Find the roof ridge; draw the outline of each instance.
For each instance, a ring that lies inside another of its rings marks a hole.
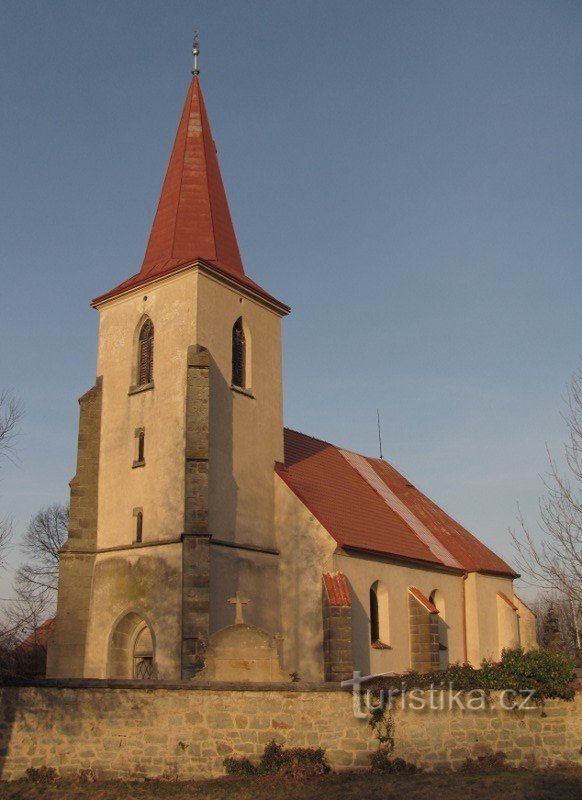
[[[182,187],[184,179],[184,163],[185,165],[189,128],[187,121],[186,123],[186,133],[181,161],[180,178],[177,196],[176,208],[176,212],[173,218],[173,226],[170,251],[170,258],[176,258],[174,251],[176,238],[176,234],[182,194]],[[197,76],[194,76],[188,95],[189,99],[188,108],[186,114],[186,120],[189,120],[191,112],[194,89],[198,84]],[[167,168],[170,169],[171,158]],[[184,108],[183,117],[186,110]],[[162,193],[160,193],[160,201],[161,199]],[[177,131],[176,137],[179,135]]]

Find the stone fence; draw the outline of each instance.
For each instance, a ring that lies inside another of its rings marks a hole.
[[[223,759],[228,756],[258,758],[271,738],[288,746],[324,747],[334,770],[367,767],[370,755],[379,745],[367,720],[354,717],[352,694],[333,684],[311,685],[219,685],[159,684],[89,681],[47,683],[41,686],[14,686],[0,688],[0,776],[5,780],[21,778],[28,767],[54,767],[62,777],[92,768],[100,778],[176,777],[180,780],[224,775]],[[502,750],[510,765],[543,766],[567,762],[582,764],[582,698],[579,692],[574,702],[553,700],[531,710],[503,710],[495,693],[491,696],[491,706],[481,711],[450,708],[446,693],[437,693],[436,709],[414,710],[396,705],[393,711],[394,754],[427,769],[460,767],[464,760]]]

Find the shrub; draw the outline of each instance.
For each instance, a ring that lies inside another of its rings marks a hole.
[[[507,757],[505,753],[501,751],[497,751],[497,752],[479,756],[475,759],[471,758],[467,758],[463,763],[460,769],[465,772],[497,770],[507,768],[506,761]]]
[[[97,772],[92,768],[86,768],[78,770],[78,779],[80,783],[86,784],[95,783],[97,780]]]
[[[281,770],[285,762],[285,755],[282,747],[273,740],[265,746],[263,754],[260,761],[259,770],[261,774],[276,774]]]
[[[225,759],[223,763],[226,770],[227,774],[240,777],[253,777],[259,774],[258,766],[254,764],[246,757],[240,758],[229,757]]]
[[[285,777],[294,780],[300,780],[325,774],[329,772],[330,768],[325,757],[325,750],[321,748],[293,748],[285,749],[273,740],[265,746],[260,763],[255,764],[245,757],[241,758],[229,757],[223,761],[227,774],[235,776],[254,777],[261,775],[269,775]]]
[[[415,688],[419,689],[451,684],[453,689],[469,691],[473,689],[492,690],[504,690],[511,689],[517,692],[531,690],[535,690],[535,697],[539,702],[550,698],[573,699],[575,693],[572,683],[574,676],[574,660],[566,654],[546,649],[524,652],[522,648],[504,650],[500,662],[483,661],[479,670],[468,664],[456,664],[443,671],[428,673],[419,673],[409,672],[404,675],[379,678],[369,684],[370,689],[397,689],[404,683],[407,690]]]
[[[413,774],[419,769],[415,765],[400,758],[392,758],[389,749],[385,747],[381,747],[375,752],[370,755],[371,770],[375,773],[382,774],[404,773]]]
[[[301,748],[297,747],[283,751],[283,761],[279,769],[277,774],[294,780],[304,780],[309,778],[321,776],[330,772],[330,768],[325,758],[325,750],[321,748]]]
[[[26,780],[36,783],[43,784],[51,784],[57,782],[58,774],[54,767],[41,766],[43,767],[29,767],[26,771]]]

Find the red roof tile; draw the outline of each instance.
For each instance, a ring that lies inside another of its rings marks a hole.
[[[92,302],[96,304],[199,261],[204,262],[205,266],[278,305],[286,313],[289,309],[263,290],[245,274],[222,180],[215,146],[198,77],[194,76],[191,82],[182,113],[142,265],[140,272]]]
[[[500,599],[501,599],[514,611],[518,611],[517,607],[503,592],[499,591],[498,590],[497,595]]]
[[[515,576],[515,572],[502,560],[413,486],[409,481],[383,460],[369,458],[365,459],[385,485],[409,510],[408,520],[391,506],[362,474],[355,469],[337,446],[285,428],[285,464],[276,464],[277,473],[336,541],[340,547],[383,554],[451,568],[451,556],[460,570],[486,572]],[[431,538],[419,536],[420,523],[430,532]],[[411,525],[411,515],[419,525]],[[443,557],[443,549],[449,557]]]
[[[415,587],[409,587],[409,591],[415,598],[419,602],[432,614],[438,614],[439,612],[435,605],[419,590]]]
[[[335,606],[342,606],[344,607],[351,606],[351,600],[348,583],[344,574],[339,571],[334,573],[323,573],[322,577],[330,605]]]
[[[37,647],[46,648],[47,644],[55,629],[56,622],[56,618],[48,618],[28,635],[25,639],[20,642],[19,648],[25,651],[29,651]]]

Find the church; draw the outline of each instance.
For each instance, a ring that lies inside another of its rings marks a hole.
[[[55,632],[48,647],[48,677],[173,681],[194,680],[204,665],[209,641],[226,628],[245,626],[265,632],[276,646],[283,679],[314,682],[342,680],[355,670],[370,673],[440,670],[457,661],[479,665],[483,658],[498,659],[504,647],[535,647],[535,616],[513,592],[514,570],[385,461],[368,457],[283,426],[282,322],[291,309],[252,280],[241,260],[197,69],[190,83],[140,271],[91,302],[99,315],[97,381],[80,399],[77,469],[71,484],[69,537],[61,553]]]

